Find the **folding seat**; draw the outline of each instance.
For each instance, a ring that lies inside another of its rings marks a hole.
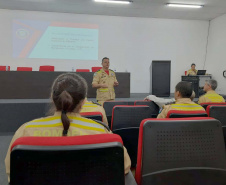
[[[200,103],[201,106],[205,109],[206,109],[208,105],[226,105],[226,101],[225,103],[215,103],[212,102],[208,103]]]
[[[135,105],[135,101],[127,101],[127,104],[130,105]]]
[[[90,70],[88,69],[76,69],[76,72],[90,72]]]
[[[123,105],[119,106],[115,106],[113,109],[112,114],[112,124],[111,126],[112,132],[121,136],[125,147],[126,147],[129,155],[131,159],[132,165],[130,166],[134,167],[136,166],[137,156],[138,137],[139,129],[140,124],[143,119],[150,118],[151,114],[151,111],[149,107],[144,105],[145,106],[139,105],[141,106],[134,106]]]
[[[102,122],[103,122],[103,116],[101,112],[80,112],[80,114],[83,118],[84,117],[91,119],[98,120]]]
[[[16,131],[22,124],[41,117],[44,117],[49,108],[50,104],[48,101],[32,102],[31,100],[29,103],[19,102],[21,101],[17,102],[13,102],[9,103],[5,102],[4,104],[3,101],[0,105],[0,115],[1,119],[0,130],[0,135],[2,134],[6,134],[10,135]]]
[[[0,66],[0,71],[10,71],[10,66]]]
[[[156,172],[151,174],[150,173],[146,179],[145,177],[141,180],[143,180],[141,184],[144,185],[153,185],[151,184],[158,185],[201,185],[199,184],[206,185],[225,185],[226,181],[225,178],[226,174],[226,170],[224,169],[215,168],[197,167],[191,167],[187,168],[179,168],[161,171]]]
[[[109,125],[110,129],[111,128],[112,112],[114,106],[119,105],[128,105],[128,102],[124,101],[105,101],[103,105],[103,107],[105,110],[107,118]]]
[[[17,67],[17,71],[32,71],[32,67]]]
[[[95,72],[103,68],[101,67],[93,67],[91,68],[93,73],[94,72]]]
[[[16,140],[11,147],[11,157],[10,184],[15,185],[19,184],[28,185],[36,185],[40,184],[45,185],[51,185],[49,184],[60,185],[65,184],[70,185],[79,184],[118,185],[124,185],[124,181],[128,181],[131,182],[132,177],[131,172],[124,178],[124,156],[122,140],[119,136],[112,134],[99,134],[95,135],[76,136],[66,137],[23,137]]]
[[[159,113],[159,106],[158,105],[153,102],[155,101],[136,101],[135,100],[134,105],[148,105],[150,108],[152,112],[151,114],[151,118],[156,118]]]
[[[205,113],[207,112],[203,110],[202,112],[202,110],[198,111],[190,111],[174,110],[170,110],[167,114],[167,118],[178,118],[193,117],[208,117],[207,113]]]
[[[54,66],[46,65],[44,66],[40,66],[39,71],[54,71]]]
[[[223,132],[225,143],[225,149],[226,147],[226,105],[208,105],[206,110],[209,117],[210,117],[214,118],[220,121],[222,125]]]
[[[226,183],[226,179],[221,179],[225,176],[226,162],[224,143],[221,124],[218,120],[211,118],[200,118],[184,118],[148,119],[143,120],[140,125],[139,135],[138,152],[136,174],[136,180],[139,185],[143,185],[156,184],[160,185],[167,184],[187,184],[191,185],[196,184],[218,184],[213,181]],[[211,171],[211,168],[225,169],[217,172]]]

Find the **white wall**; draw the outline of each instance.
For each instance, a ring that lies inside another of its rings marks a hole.
[[[205,65],[205,70],[206,68],[209,74],[210,72],[213,76],[213,80],[214,79],[218,81],[218,85],[217,92],[222,94],[226,94],[226,78],[223,77],[223,71],[226,70],[226,14],[215,19],[210,22],[210,29],[209,33],[207,59]]]
[[[148,93],[150,89],[150,72],[149,68],[152,60],[171,60],[171,92],[174,92],[175,85],[180,81],[184,71],[189,69],[192,62],[196,63],[198,69],[203,68],[205,57],[207,39],[208,21],[181,20],[167,19],[159,19],[141,18],[125,17],[103,16],[67,14],[61,13],[39,12],[4,10],[0,10],[0,48],[0,65],[10,65],[12,70],[16,70],[16,66],[31,66],[34,70],[38,70],[40,65],[46,64],[55,66],[56,71],[71,71],[72,67],[79,68],[89,68],[100,65],[101,59],[106,56],[110,58],[111,65],[111,69],[115,68],[117,72],[123,72],[127,71],[131,73],[131,93]],[[99,24],[99,61],[91,61],[35,59],[18,59],[12,58],[12,19],[42,20],[45,21],[52,21]]]

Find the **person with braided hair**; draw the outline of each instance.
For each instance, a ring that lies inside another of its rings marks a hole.
[[[11,146],[15,140],[21,137],[25,136],[48,137],[72,136],[100,134],[107,133],[111,134],[111,132],[107,126],[103,123],[94,121],[90,119],[84,118],[80,116],[80,112],[86,100],[87,92],[87,84],[84,78],[76,74],[72,73],[65,73],[57,77],[53,84],[51,92],[51,98],[53,102],[55,113],[51,116],[46,117],[33,120],[24,124],[18,129],[13,137],[8,150],[5,160],[6,172],[9,178],[10,172],[10,150]],[[125,173],[128,173],[130,168],[131,164],[130,158],[124,146],[124,161]]]

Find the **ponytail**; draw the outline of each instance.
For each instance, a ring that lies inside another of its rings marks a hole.
[[[54,111],[61,111],[61,119],[63,126],[64,129],[62,134],[63,136],[67,136],[68,130],[70,126],[70,121],[68,117],[67,118],[67,113],[78,113],[78,110],[76,109],[81,101],[84,100],[87,94],[87,84],[85,80],[85,79],[78,75],[73,73],[64,73],[66,74],[62,74],[56,78],[53,84],[51,92],[51,98],[53,101],[54,105],[53,109],[50,109],[52,115]]]
[[[74,108],[73,107],[73,99],[70,94],[66,91],[64,91],[60,94],[59,98],[59,102],[61,102],[61,106],[62,110],[61,119],[64,129],[62,134],[63,136],[67,136],[68,130],[70,125],[70,121],[66,114],[67,112],[71,112]]]

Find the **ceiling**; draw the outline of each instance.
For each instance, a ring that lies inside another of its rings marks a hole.
[[[97,3],[92,0],[0,0],[0,9],[24,10],[35,11],[57,12],[81,14],[102,15],[116,16],[135,17],[158,18],[177,19],[200,20],[211,20],[226,13],[226,0],[133,0],[133,3],[128,5],[121,5],[101,3]],[[196,4],[200,4],[205,6],[200,9],[174,8],[166,6],[166,3],[173,3]]]

